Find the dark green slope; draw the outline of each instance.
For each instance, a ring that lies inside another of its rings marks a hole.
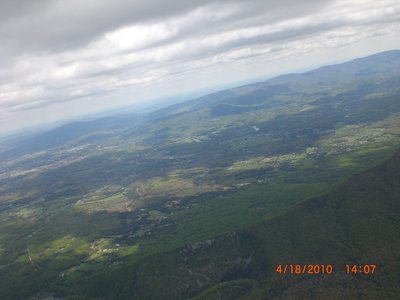
[[[352,177],[325,196],[307,201],[276,218],[247,229],[189,245],[178,250],[148,258],[133,267],[124,267],[106,275],[91,278],[76,290],[84,288],[88,296],[94,296],[117,299],[129,298],[140,299],[243,299],[400,299],[400,150],[383,164],[366,172]],[[334,268],[333,275],[278,275],[275,270],[278,264],[331,264]],[[345,274],[345,264],[377,264],[375,274],[367,276],[360,274]]]

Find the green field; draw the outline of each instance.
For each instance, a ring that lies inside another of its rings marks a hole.
[[[363,297],[369,292],[377,297],[398,297],[394,282],[400,277],[394,268],[376,259],[381,254],[397,267],[398,215],[399,184],[392,178],[398,178],[398,155],[384,163],[400,147],[400,60],[396,55],[377,62],[372,58],[294,76],[285,77],[207,96],[149,113],[132,121],[127,115],[122,123],[98,120],[68,125],[21,141],[0,154],[0,299],[42,299],[48,297],[67,299],[234,299],[290,299],[296,291],[308,298],[313,292],[304,280],[291,277],[286,281],[272,272],[274,264],[295,262],[380,263],[383,271],[374,278],[347,281],[343,273],[321,282],[321,278],[307,278],[315,286],[315,295],[324,298],[323,287],[331,291],[330,295],[353,298]],[[366,66],[376,71],[361,76]],[[337,79],[335,68],[347,75]],[[359,295],[351,288],[360,284]],[[379,248],[379,244],[385,245],[387,252]],[[341,288],[334,292],[335,283]]]

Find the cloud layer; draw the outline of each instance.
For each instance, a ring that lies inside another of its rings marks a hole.
[[[34,114],[53,112],[47,121],[82,113],[178,93],[259,76],[265,76],[322,63],[329,53],[330,61],[335,61],[356,55],[357,46],[366,53],[399,46],[398,38],[400,15],[400,2],[393,0],[372,1],[368,0],[337,1],[301,0],[254,0],[250,1],[228,0],[221,1],[209,0],[198,1],[188,0],[150,0],[146,1],[112,0],[99,1],[89,0],[54,0],[22,1],[2,0],[0,6],[0,124],[3,130],[20,127],[39,122]],[[303,63],[296,61],[304,56]],[[382,41],[378,48],[376,40]]]

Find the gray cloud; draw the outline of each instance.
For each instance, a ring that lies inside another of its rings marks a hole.
[[[68,48],[81,46],[109,31],[113,30],[128,24],[151,21],[158,18],[164,18],[183,13],[196,7],[200,3],[204,5],[214,1],[194,1],[180,0],[168,1],[158,0],[148,1],[110,0],[97,1],[89,0],[84,1],[76,0],[65,1],[61,0],[51,1],[47,0],[31,1],[27,0],[21,1],[6,0],[1,2],[0,36],[4,44],[11,46],[8,50],[13,52],[38,50],[45,51],[60,50]]]
[[[24,0],[20,1],[4,0],[1,2],[0,25],[0,38],[2,42],[1,51],[5,54],[25,53],[31,51],[41,51],[45,53],[53,51],[58,51],[82,46],[100,37],[106,32],[128,25],[158,21],[171,17],[181,15],[208,5],[215,5],[222,10],[233,4],[239,7],[239,11],[232,17],[221,20],[212,20],[201,27],[191,24],[185,28],[179,28],[179,34],[188,36],[195,33],[208,34],[217,28],[224,29],[249,25],[253,25],[257,18],[259,23],[263,23],[306,13],[324,7],[332,1],[307,0],[255,1],[223,0],[172,0],[168,1],[162,0],[137,1],[125,0],[106,0],[100,1],[88,0],[84,1],[78,0],[65,1],[61,0],[42,0],[34,1]]]

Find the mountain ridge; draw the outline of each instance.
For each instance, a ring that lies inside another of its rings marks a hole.
[[[60,132],[66,132],[70,136],[76,139],[84,134],[92,133],[101,129],[131,129],[135,126],[143,126],[147,124],[157,122],[200,110],[207,107],[211,108],[215,105],[222,105],[219,110],[226,108],[231,110],[234,105],[243,105],[242,110],[233,108],[233,114],[238,114],[263,108],[270,101],[283,106],[286,102],[278,99],[282,97],[294,98],[302,94],[305,97],[320,93],[324,94],[328,90],[341,85],[348,80],[349,76],[359,76],[362,70],[372,68],[371,73],[361,74],[365,78],[381,71],[379,78],[385,77],[384,74],[400,73],[400,50],[391,50],[352,60],[343,63],[324,66],[307,72],[281,75],[267,80],[224,90],[159,109],[140,117],[131,113],[115,116],[106,117],[91,121],[79,121],[81,134],[75,130],[75,122],[64,125],[32,137],[23,139],[21,143],[6,153],[0,153],[3,159],[16,154],[22,155],[29,152],[28,147],[40,151],[52,147],[60,146],[71,141],[71,138],[65,139],[60,138]],[[226,116],[232,113],[211,113],[212,117]],[[325,75],[326,79],[315,86],[314,82],[320,81]],[[375,65],[379,65],[377,71],[373,70]],[[249,101],[254,104],[254,108],[249,105]],[[308,82],[312,82],[312,90]],[[293,84],[298,85],[293,88]],[[333,76],[328,74],[337,74]],[[304,92],[308,90],[313,92]],[[277,100],[273,98],[278,96]]]
[[[141,299],[219,299],[307,299],[322,298],[326,299],[351,298],[378,299],[382,297],[400,297],[400,292],[396,287],[399,279],[400,255],[396,250],[400,245],[400,185],[396,178],[400,171],[400,148],[385,162],[367,171],[351,177],[329,193],[306,201],[290,209],[281,215],[272,219],[244,229],[191,244],[173,251],[148,258],[134,270],[142,275],[137,277],[131,290]],[[287,264],[311,265],[332,265],[334,270],[332,275],[309,275],[277,274],[276,267]],[[376,265],[376,274],[346,274],[346,265],[363,265],[372,264]],[[97,283],[109,280],[107,276],[120,276],[118,272],[93,280]],[[164,266],[161,273],[150,275],[149,271],[160,265]],[[93,286],[90,290],[93,296],[100,296],[107,289],[96,292]],[[163,278],[180,278],[176,281],[163,280]],[[149,288],[157,285],[157,289]]]

